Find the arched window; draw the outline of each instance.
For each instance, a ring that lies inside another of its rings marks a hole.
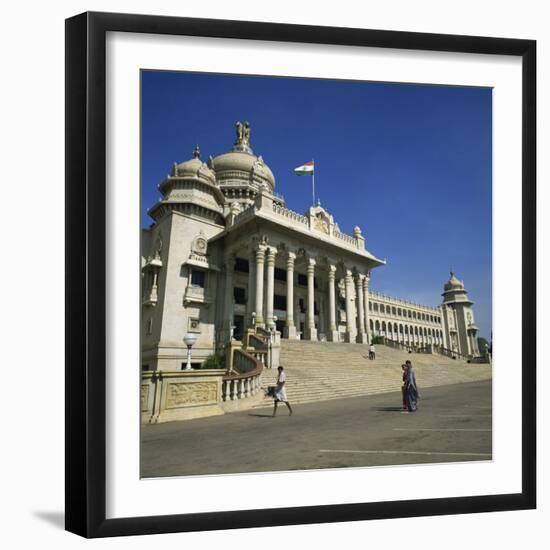
[[[385,333],[386,331],[386,324],[384,320],[382,323],[382,332]]]
[[[380,323],[377,319],[375,322],[375,333],[378,335],[380,331]]]
[[[374,303],[374,311],[377,312],[379,311],[378,303]]]
[[[373,320],[371,319],[370,318],[369,323],[371,332],[373,332],[374,328],[373,324]]]
[[[394,315],[395,317],[396,313],[396,308],[394,307],[392,307],[392,315]]]

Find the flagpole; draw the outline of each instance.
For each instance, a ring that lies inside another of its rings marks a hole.
[[[314,159],[312,159],[313,163],[312,183],[312,194],[313,202],[312,206],[315,207],[315,183],[314,178],[315,170]]]

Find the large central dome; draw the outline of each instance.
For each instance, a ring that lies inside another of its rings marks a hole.
[[[250,146],[250,125],[246,122],[236,122],[236,141],[231,151],[210,159],[209,166],[216,174],[217,183],[223,188],[249,186],[259,189],[267,185],[272,193],[275,187],[275,179],[273,173],[260,156],[254,154]]]

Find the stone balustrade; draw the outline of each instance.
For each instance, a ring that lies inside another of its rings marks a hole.
[[[263,395],[261,391],[261,376],[264,365],[251,353],[242,349],[233,349],[234,355],[232,363],[235,372],[224,375],[222,382],[222,404],[224,411],[228,412],[245,408],[249,408],[251,404],[250,398],[257,396],[261,399]],[[240,403],[245,399],[247,403]],[[254,402],[259,401],[258,397]]]
[[[336,230],[332,233],[334,237],[343,241],[347,244],[354,247],[358,247],[358,242],[354,237],[341,232]]]
[[[310,221],[308,217],[288,209],[280,205],[273,203],[272,208],[274,213],[299,224],[304,225],[311,229],[310,225]],[[360,240],[353,236],[341,232],[335,229],[331,233],[333,237],[344,242],[347,245],[357,248],[364,248],[364,240]]]
[[[252,216],[253,216],[255,208],[254,209],[254,204],[251,204],[245,208],[240,212],[233,218],[233,225],[239,222]]]
[[[285,207],[278,205],[274,203],[273,206],[273,212],[289,219],[298,223],[304,224],[304,225],[308,226],[309,222],[307,217],[288,209]]]
[[[439,314],[439,307],[430,306],[416,303],[416,302],[394,297],[386,295],[382,293],[377,292],[373,290],[370,290],[370,297],[373,299],[378,300],[384,303],[395,305],[405,306],[411,308],[416,308],[423,311],[430,311]]]
[[[268,340],[269,336],[266,336],[262,333],[263,329],[259,326],[256,333],[255,329],[249,329],[245,337],[245,348],[247,353],[251,355],[265,367],[267,367],[267,357],[269,349]]]
[[[438,353],[447,357],[449,357],[453,359],[459,359],[464,360],[466,361],[470,359],[470,357],[458,352],[458,351],[442,347],[440,347],[436,349]]]
[[[142,373],[141,390],[141,411],[143,423],[158,423],[177,420],[185,420],[223,414],[228,412],[250,408],[264,398],[261,388],[261,376],[264,365],[254,354],[238,348],[233,348],[233,371],[228,373],[223,369],[196,369],[177,371],[147,371]]]
[[[262,352],[266,350],[267,350],[267,343],[261,338],[255,334],[251,334],[249,337],[249,347],[253,347],[255,351],[259,351]]]

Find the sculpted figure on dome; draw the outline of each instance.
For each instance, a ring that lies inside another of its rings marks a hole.
[[[246,120],[243,125],[243,138],[244,144],[249,145],[250,143],[250,139],[251,129],[250,125]]]
[[[235,122],[236,131],[236,145],[242,144],[243,145],[250,145],[250,135],[251,131],[250,124],[246,121],[243,123],[239,121]]]

